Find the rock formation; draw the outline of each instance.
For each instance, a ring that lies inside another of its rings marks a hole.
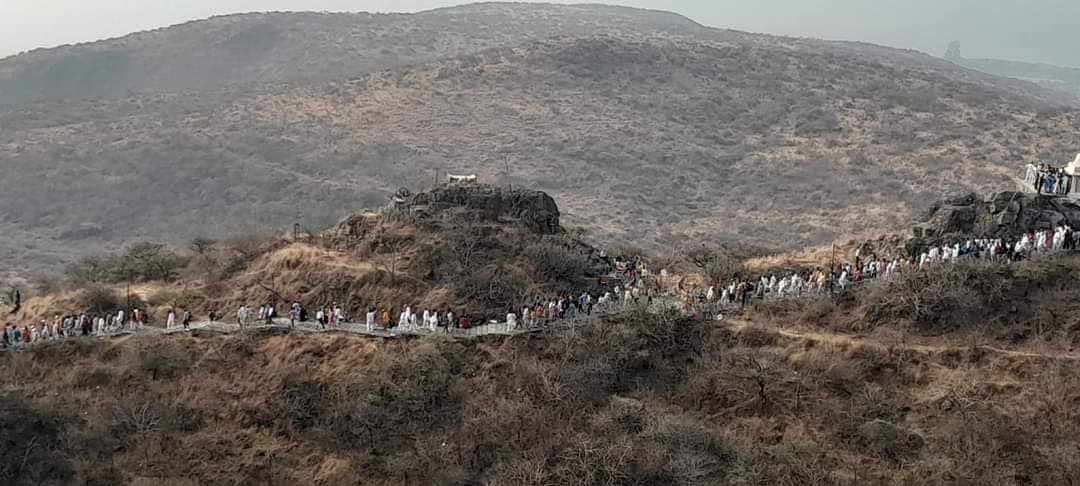
[[[395,210],[409,213],[417,218],[417,223],[433,222],[448,219],[464,220],[474,222],[519,224],[537,234],[552,235],[562,232],[559,209],[553,198],[541,191],[506,189],[492,185],[472,183],[444,184],[432,190],[405,197],[395,204]]]
[[[922,220],[913,227],[913,236],[920,240],[947,239],[954,236],[975,237],[998,237],[1012,239],[1031,231],[1051,229],[1061,225],[1067,225],[1080,231],[1080,203],[1064,197],[1017,192],[999,192],[983,198],[971,193],[950,196],[932,206]]]

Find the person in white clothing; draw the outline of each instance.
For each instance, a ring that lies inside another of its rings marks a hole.
[[[167,316],[166,329],[171,329],[175,326],[176,320],[175,312],[172,310],[170,310]]]
[[[517,315],[511,310],[507,315],[506,319],[507,323],[507,332],[513,332],[517,327]]]
[[[376,312],[374,308],[369,308],[369,309],[366,315],[366,328],[368,332],[372,332],[373,330],[376,318]]]

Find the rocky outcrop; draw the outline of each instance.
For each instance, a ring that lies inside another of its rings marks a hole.
[[[468,183],[454,183],[440,186],[432,190],[412,195],[399,195],[394,204],[395,210],[410,214],[421,223],[428,221],[462,220],[475,222],[519,224],[537,234],[553,235],[561,232],[559,208],[552,197],[541,191],[507,189],[486,184]]]
[[[1057,197],[1018,192],[999,192],[982,199],[974,193],[952,195],[933,205],[922,219],[913,228],[913,237],[922,240],[932,240],[958,236],[1015,238],[1032,231],[1051,229],[1064,224],[1080,231],[1080,204],[1065,197]]]

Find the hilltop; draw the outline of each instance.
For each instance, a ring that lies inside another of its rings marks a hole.
[[[921,53],[854,42],[834,42],[764,35],[707,27],[672,12],[594,4],[568,5],[559,4],[486,2],[408,14],[267,12],[226,15],[95,42],[30,51],[0,60],[0,105],[37,100],[99,97],[126,98],[135,94],[212,90],[232,86],[261,87],[273,90],[284,84],[300,84],[352,78],[386,70],[472,54],[491,48],[508,47],[558,37],[616,36],[641,40],[651,38],[688,40],[718,46],[743,45],[852,56],[884,64],[946,73],[949,78],[1004,87],[1013,92],[1060,102],[1076,103],[1076,99],[1026,83],[983,75]]]
[[[350,316],[363,316],[369,307],[399,311],[405,307],[466,315],[479,320],[503,318],[509,305],[529,303],[553,296],[577,295],[595,289],[599,277],[610,273],[613,263],[560,224],[560,211],[554,200],[543,192],[470,183],[445,185],[415,194],[400,192],[394,205],[376,212],[359,212],[324,230],[262,237],[240,237],[220,241],[202,240],[179,254],[155,245],[136,250],[88,257],[67,269],[67,279],[48,291],[26,300],[20,312],[8,317],[17,321],[37,322],[61,313],[113,313],[126,305],[128,283],[135,283],[133,296],[152,318],[160,319],[171,309],[185,309],[203,317],[213,310],[220,316],[231,315],[239,305],[290,304],[297,301],[312,309],[339,303]]]

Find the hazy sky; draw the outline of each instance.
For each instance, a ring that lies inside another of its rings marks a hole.
[[[925,51],[941,56],[950,40],[960,40],[965,56],[1025,60],[1080,66],[1080,0],[619,0],[611,3],[676,11],[706,25],[759,32],[849,40],[858,40]],[[100,39],[218,14],[273,10],[387,11],[413,11],[465,3],[451,0],[0,0],[0,57],[35,48]]]

